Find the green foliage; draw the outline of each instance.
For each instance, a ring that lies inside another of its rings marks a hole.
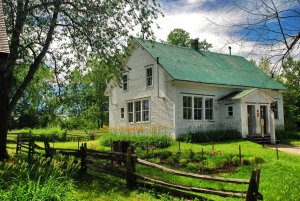
[[[271,60],[269,58],[263,57],[262,57],[259,62],[258,65],[260,69],[264,72],[269,75],[271,75],[271,69],[272,71],[271,66]]]
[[[167,43],[170,44],[185,47],[189,47],[190,35],[187,31],[184,30],[179,28],[176,28],[168,34],[167,39]]]
[[[190,47],[190,42],[191,38],[190,37],[190,33],[184,30],[179,28],[176,28],[170,32],[167,37],[167,43],[173,45],[184,47]],[[207,50],[210,48],[212,48],[212,44],[207,42],[205,38],[204,40],[199,42],[198,44],[198,48],[203,50]]]
[[[207,131],[191,132],[187,134],[182,135],[180,139],[181,140],[185,142],[195,143],[214,142],[221,141],[232,140],[241,139],[242,137],[240,133],[236,130],[232,130],[231,129],[227,130],[219,130]]]
[[[300,61],[293,60],[292,58],[288,58],[288,60],[286,61],[282,67],[283,69],[283,77],[284,79],[282,80],[287,89],[283,94],[284,103],[285,123],[285,128],[289,130],[295,130],[296,128],[300,128]]]
[[[58,156],[59,157],[53,160],[42,158],[37,158],[31,163],[18,159],[13,159],[9,161],[0,162],[0,200],[22,200],[26,201],[35,200],[73,200],[72,192],[74,191],[74,184],[70,177],[72,177],[79,169],[79,165],[74,165],[74,158],[69,158]]]
[[[173,139],[168,135],[151,135],[149,134],[137,135],[117,134],[107,133],[109,134],[104,134],[101,141],[101,145],[109,147],[110,145],[110,140],[114,141],[117,140],[127,140],[131,141],[131,145],[135,147],[136,148],[144,149],[145,150],[147,145],[150,146],[152,146],[156,148],[166,148],[170,146],[173,141]]]
[[[280,129],[276,129],[276,138],[280,140],[285,140],[289,139],[300,140],[300,133],[295,131],[287,131]]]

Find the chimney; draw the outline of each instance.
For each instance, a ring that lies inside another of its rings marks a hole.
[[[231,46],[227,47],[229,48],[229,53],[231,56]]]
[[[191,48],[197,51],[199,51],[199,39],[192,39],[191,42]]]

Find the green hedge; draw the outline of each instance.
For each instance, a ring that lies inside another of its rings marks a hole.
[[[232,140],[241,139],[242,137],[239,131],[231,129],[227,130],[222,130],[204,131],[192,132],[182,135],[179,140],[190,143],[197,143],[214,142],[221,141]]]
[[[276,129],[276,138],[280,140],[289,139],[300,140],[300,132],[294,131],[286,131],[282,129],[278,129],[277,131]]]
[[[102,136],[101,145],[109,147],[110,145],[110,140],[114,141],[119,140],[127,140],[131,141],[131,145],[137,148],[145,149],[147,145],[149,146],[153,146],[157,148],[166,148],[170,146],[173,141],[173,139],[168,135],[153,135],[147,134],[139,135],[119,134],[115,134],[109,133]]]

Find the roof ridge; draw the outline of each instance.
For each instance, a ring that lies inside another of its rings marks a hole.
[[[201,53],[202,52],[216,54],[228,56],[240,57],[246,59],[242,56],[238,55],[232,55],[224,53],[219,52],[215,52],[207,50],[199,49],[199,51],[194,51],[196,50],[190,47],[186,47],[170,44],[160,42],[152,40],[148,40],[139,38],[137,37],[132,37],[135,39],[148,42],[156,43],[162,45],[164,45],[177,48],[185,49],[190,50]]]

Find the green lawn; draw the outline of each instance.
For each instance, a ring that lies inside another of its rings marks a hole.
[[[214,144],[215,151],[221,151],[223,155],[233,154],[234,155],[238,154],[238,146],[241,145],[243,157],[259,157],[263,158],[265,162],[261,164],[250,165],[238,167],[235,172],[218,174],[218,176],[236,178],[250,179],[251,169],[257,168],[261,168],[261,181],[259,190],[263,195],[265,200],[300,200],[300,156],[280,152],[278,161],[276,157],[276,151],[261,146],[251,142],[241,140],[241,141],[218,143]],[[143,200],[147,201],[154,200],[172,200],[174,199],[166,195],[161,195],[156,193],[151,190],[139,189],[131,191],[127,190],[125,186],[125,181],[103,174],[88,172],[91,174],[83,179],[75,179],[75,193],[78,200]],[[137,166],[137,171],[141,173],[175,183],[186,185],[191,185],[201,187],[211,187],[219,189],[226,189],[247,190],[247,186],[231,184],[225,184],[218,182],[210,182],[177,176],[171,175],[166,173],[141,166]],[[200,152],[202,147],[206,153],[211,150],[212,144],[193,144],[181,143],[181,153],[189,152],[191,148],[194,152]],[[111,148],[101,146],[100,140],[94,141],[88,141],[87,145],[89,149],[108,150]],[[56,142],[53,147],[68,148],[77,148],[77,142]],[[203,197],[215,200],[240,200],[242,199],[226,198],[202,194]],[[178,144],[174,142],[171,147],[161,150],[155,152],[163,151],[167,150],[175,153],[179,151]],[[15,151],[13,146],[10,153]]]

